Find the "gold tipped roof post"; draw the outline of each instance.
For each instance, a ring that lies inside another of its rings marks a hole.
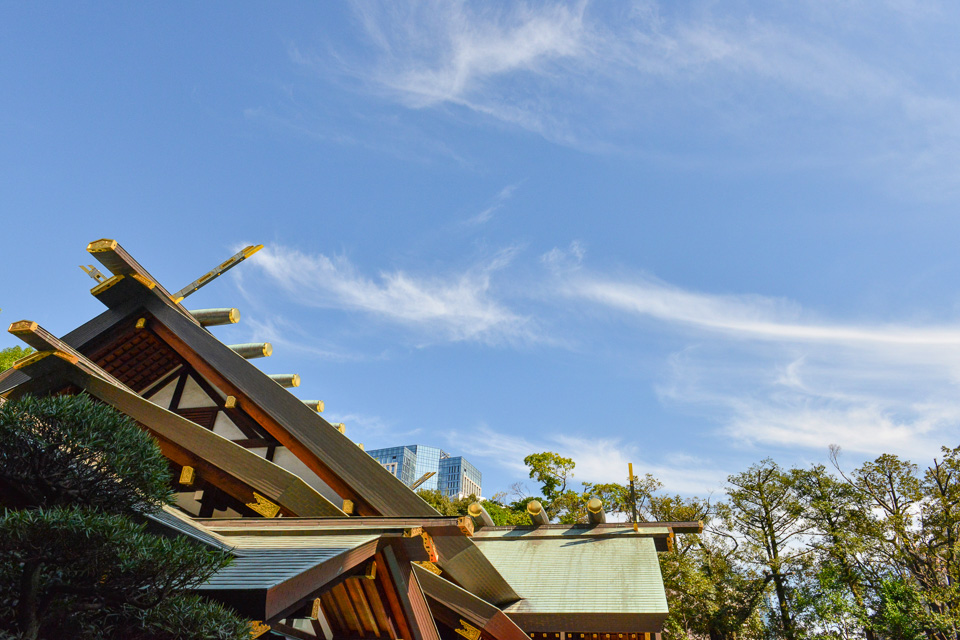
[[[602,501],[598,498],[594,497],[589,500],[587,504],[587,511],[590,524],[601,524],[606,522],[606,518]]]
[[[549,524],[549,519],[545,510],[539,501],[533,500],[527,504],[526,510],[529,517],[534,526],[537,526]]]
[[[236,324],[240,318],[240,313],[238,309],[234,308],[216,308],[214,309],[200,309],[190,311],[191,315],[204,327],[230,324]]]
[[[431,471],[424,474],[412,484],[410,486],[410,490],[415,490],[425,482],[434,476],[437,472]]]
[[[322,413],[324,409],[324,402],[319,400],[302,400],[303,403],[318,413]]]
[[[228,345],[229,348],[245,359],[249,359],[272,356],[272,343],[244,343],[242,344]]]
[[[474,502],[468,506],[468,513],[478,527],[486,526],[489,527],[494,526],[494,522],[492,518],[482,505],[478,502]]]
[[[269,377],[283,387],[288,388],[300,386],[300,378],[298,374],[269,374]]]

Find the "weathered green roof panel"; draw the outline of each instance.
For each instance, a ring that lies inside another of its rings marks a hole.
[[[668,611],[654,539],[647,537],[606,537],[579,536],[567,538],[543,538],[513,539],[475,537],[474,542],[523,599],[503,609],[527,632],[536,630],[603,631],[644,631],[661,625]]]

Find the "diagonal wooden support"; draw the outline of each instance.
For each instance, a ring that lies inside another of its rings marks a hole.
[[[102,369],[68,344],[53,335],[35,322],[27,320],[11,323],[7,331],[18,338],[36,350],[38,354],[49,352],[56,354],[66,354],[70,358],[61,358],[76,365],[88,373],[113,384],[129,390],[125,385],[116,378]]]
[[[263,244],[247,246],[236,254],[179,291],[173,295],[172,299],[178,303],[213,280],[234,267],[263,248]]]
[[[104,290],[116,282],[118,276],[131,277],[140,281],[149,288],[155,288],[168,299],[187,317],[193,322],[199,325],[200,323],[190,312],[180,305],[178,300],[167,290],[114,239],[101,239],[87,244],[87,251],[115,276],[98,285],[92,291],[96,295],[98,290]]]
[[[101,239],[87,244],[87,251],[114,275],[130,275],[137,274],[155,283],[168,298],[172,298],[169,292],[143,267],[114,239]]]
[[[261,507],[275,514],[282,513],[288,516],[347,516],[298,477],[215,433],[146,400],[80,353],[33,322],[21,321],[12,324],[9,331],[39,351],[24,359],[19,369],[32,376],[44,376],[55,370],[60,380],[67,381],[133,418],[156,437],[163,453],[178,465],[194,467],[200,476],[213,479],[221,489],[241,501],[261,505],[266,497],[268,504]]]

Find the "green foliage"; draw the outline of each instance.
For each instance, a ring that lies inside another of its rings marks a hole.
[[[516,508],[513,504],[505,505],[492,499],[490,500],[484,500],[482,504],[497,526],[506,526],[525,525],[530,523],[526,510],[526,503]]]
[[[421,489],[416,492],[421,498],[439,512],[442,516],[460,516],[467,515],[467,510],[470,505],[478,499],[473,495],[460,499],[454,500],[444,494],[438,490],[430,489]]]
[[[782,636],[788,640],[795,640],[798,636],[795,620],[796,603],[791,577],[799,568],[802,556],[808,551],[796,539],[807,531],[808,523],[803,517],[803,507],[795,487],[795,479],[789,472],[785,472],[772,460],[766,459],[745,471],[728,477],[728,491],[729,503],[725,516],[732,529],[742,536],[745,541],[746,560],[761,567],[773,583],[778,606],[777,620]]]
[[[108,406],[95,403],[86,395],[36,398],[30,397],[0,405],[0,480],[7,488],[5,499],[20,507],[49,507],[57,505],[81,504],[116,513],[156,508],[169,501],[169,474],[166,462],[152,438],[128,418]]]
[[[554,452],[540,452],[542,453],[531,454],[524,458],[524,464],[530,468],[529,477],[540,483],[542,487],[542,494],[548,501],[553,502],[566,491],[568,480],[573,477],[574,461],[569,458],[564,458]]]
[[[925,469],[886,453],[847,474],[840,469],[835,449],[830,456],[839,475],[818,464],[805,469],[784,469],[768,458],[729,478],[725,501],[716,502],[661,493],[661,484],[650,475],[636,481],[636,507],[640,520],[705,522],[704,534],[678,536],[673,550],[658,555],[670,610],[664,629],[664,639],[757,640],[762,638],[900,640],[956,640],[960,635],[960,447],[943,449],[941,458]],[[591,496],[600,498],[609,517],[624,519],[631,513],[631,497],[627,484],[583,482],[580,493],[570,486],[576,462],[551,451],[526,456],[530,476],[540,483],[546,509],[555,522],[586,522],[585,503]],[[524,497],[509,504],[500,496],[486,507],[498,524],[527,524],[525,505],[534,497]]]
[[[921,640],[927,638],[925,624],[929,614],[924,608],[921,596],[916,587],[901,579],[887,579],[882,581],[879,587],[879,599],[874,623],[883,637],[901,640]]]
[[[32,348],[25,348],[17,346],[13,346],[5,349],[0,350],[0,371],[4,371],[12,366],[19,359],[28,355],[34,351]]]
[[[196,586],[230,561],[229,554],[209,550],[183,538],[168,539],[145,533],[145,526],[122,515],[106,514],[90,507],[56,507],[49,509],[6,510],[0,518],[0,577],[5,595],[16,595],[17,599],[6,597],[0,603],[0,618],[13,619],[19,613],[23,623],[27,619],[18,605],[24,593],[19,584],[25,578],[36,586],[30,597],[37,603],[33,616],[45,635],[57,637],[75,628],[92,629],[102,635],[104,625],[135,627],[156,607],[173,595]]]
[[[231,560],[229,555],[181,538],[167,539],[146,533],[141,513],[158,508],[168,500],[168,473],[165,460],[154,443],[136,424],[111,409],[84,397],[28,398],[0,405],[0,438],[6,444],[0,452],[0,479],[15,497],[0,516],[0,619],[6,622],[0,638],[134,638],[146,640],[240,639],[250,636],[247,623],[229,611],[187,593]]]

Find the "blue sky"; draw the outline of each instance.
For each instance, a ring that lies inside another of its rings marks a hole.
[[[188,300],[190,307],[238,306],[241,324],[214,330],[225,341],[270,340],[276,353],[260,365],[267,373],[299,372],[298,396],[325,400],[325,415],[369,448],[415,442],[442,446],[480,466],[488,495],[524,478],[521,459],[530,451],[555,450],[577,459],[579,480],[623,481],[628,460],[677,491],[702,494],[721,486],[725,476],[769,455],[786,465],[823,462],[829,444],[839,444],[850,465],[885,451],[926,462],[944,445],[958,445],[960,358],[960,217],[960,12],[950,2],[810,2],[346,3],[160,5],[89,3],[3,3],[0,11],[0,211],[5,238],[0,303],[4,322],[32,318],[60,335],[101,311],[79,266],[91,239],[115,237],[169,288],[177,290],[247,243],[264,243],[262,253]]]

